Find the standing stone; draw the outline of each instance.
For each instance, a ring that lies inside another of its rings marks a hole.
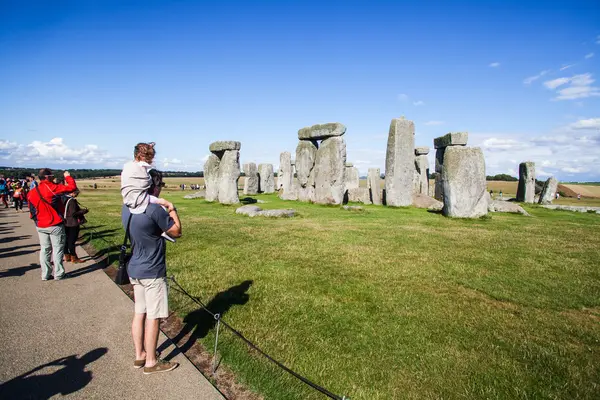
[[[314,202],[320,204],[339,204],[343,203],[345,185],[344,184],[344,174],[346,159],[346,145],[344,139],[338,136],[333,136],[322,141],[321,145],[317,151],[314,170],[314,175],[315,193]]]
[[[556,192],[558,188],[558,181],[555,177],[550,177],[545,183],[541,192],[539,200],[539,204],[551,204]]]
[[[280,173],[278,176],[278,184],[281,190],[283,190],[283,194],[291,190],[293,176],[291,162],[291,153],[286,151],[281,153],[280,158]]]
[[[239,150],[225,150],[222,158],[221,158],[219,166],[218,199],[221,204],[232,204],[239,203],[238,188],[238,182],[240,175],[239,154]]]
[[[450,146],[466,146],[468,139],[468,132],[453,132],[434,139],[434,147],[436,150],[436,155],[435,172],[440,174],[436,176],[435,185],[435,198],[442,202],[444,197],[443,192],[444,185],[442,179],[443,161],[446,148]]]
[[[436,149],[435,170],[436,174],[435,179],[435,199],[439,201],[443,201],[443,186],[441,176],[442,176],[443,162],[444,155],[446,147],[442,148]]]
[[[259,192],[269,194],[275,192],[275,188],[274,171],[272,164],[259,164],[258,168],[259,182],[259,189],[258,187]]]
[[[387,146],[385,179],[386,203],[389,206],[410,206],[412,203],[412,194],[414,171],[414,122],[403,118],[391,120]]]
[[[256,195],[259,190],[259,182],[258,171],[255,163],[247,163],[249,164],[244,164],[245,180],[243,192],[246,195]]]
[[[519,165],[519,180],[517,194],[517,201],[521,202],[530,203],[534,203],[535,195],[535,181],[536,177],[535,172],[535,162],[524,162]]]
[[[469,148],[460,146],[446,147],[442,175],[444,201],[443,214],[450,217],[465,218],[477,218],[486,215],[488,211],[488,203],[489,195],[486,188],[485,161],[482,150],[478,148]]]
[[[353,202],[367,204],[372,204],[371,202],[369,189],[365,187],[361,187],[357,188],[352,188],[347,191],[348,202]]]
[[[369,191],[370,200],[372,204],[377,205],[382,205],[381,192],[381,174],[379,168],[369,168],[368,172],[367,181],[367,187]]]
[[[346,166],[345,169],[344,173],[345,190],[356,189],[354,188],[359,188],[360,177],[358,168],[351,166]]]
[[[429,189],[429,161],[427,155],[417,155],[415,158],[415,169],[417,174],[416,185],[416,189],[415,193],[428,195]]]
[[[205,196],[205,200],[209,202],[213,202],[218,200],[219,180],[219,171],[220,159],[214,154],[210,154],[204,166],[204,176],[206,192]]]
[[[296,149],[296,156],[295,165],[298,183],[298,199],[301,201],[314,201],[314,173],[315,161],[317,156],[318,144],[315,140],[300,140]]]

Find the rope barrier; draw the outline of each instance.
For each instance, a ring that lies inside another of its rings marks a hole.
[[[312,388],[318,391],[328,397],[335,400],[351,400],[345,396],[339,396],[316,384],[287,367],[266,353],[230,325],[223,320],[220,314],[216,314],[209,310],[203,302],[197,297],[191,295],[176,281],[174,276],[170,276],[168,279],[172,281],[178,291],[186,296],[199,305],[217,321],[217,328],[215,344],[215,351],[213,365],[213,375],[216,368],[216,354],[219,329],[221,324],[227,328],[253,349],[273,363],[282,369]]]

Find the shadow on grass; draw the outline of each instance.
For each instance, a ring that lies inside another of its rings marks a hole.
[[[115,232],[121,231],[120,227],[119,229],[108,229],[97,231],[90,229],[85,229],[81,231],[81,236],[80,240],[79,245],[84,245],[89,243],[91,239],[104,239],[106,242],[106,238],[112,238]]]
[[[206,337],[209,331],[215,327],[216,319],[202,307],[187,314],[183,320],[184,325],[181,330],[172,340],[177,346],[171,353],[163,359],[170,360],[181,352],[185,353],[195,344],[197,340]],[[245,305],[249,300],[249,294],[246,293],[252,285],[253,280],[246,280],[240,284],[218,293],[206,304],[206,308],[214,314],[220,314],[221,317],[235,305]],[[164,342],[157,351],[164,351],[170,343]],[[190,332],[191,334],[185,343],[180,344]]]
[[[86,354],[80,357],[73,355],[55,360],[37,367],[0,385],[0,398],[9,399],[25,398],[38,399],[49,399],[58,394],[63,396],[74,393],[80,390],[92,381],[92,374],[87,365],[97,360],[108,352],[108,348],[97,348],[90,351]],[[39,374],[38,372],[46,368],[50,368],[56,371],[46,374]],[[55,367],[61,367],[57,371]]]

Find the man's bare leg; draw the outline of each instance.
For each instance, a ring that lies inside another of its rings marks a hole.
[[[132,336],[135,348],[136,360],[141,360],[146,359],[146,353],[144,350],[144,327],[146,318],[146,314],[139,314],[135,313],[132,324]]]
[[[146,319],[145,325],[145,329],[144,342],[146,353],[146,362],[145,367],[153,367],[157,363],[156,356],[156,352],[159,330],[159,325],[160,319]]]

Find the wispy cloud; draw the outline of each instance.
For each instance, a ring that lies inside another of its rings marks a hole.
[[[426,123],[423,125],[431,126],[435,126],[442,125],[446,122],[442,121],[433,120],[433,121],[424,122]]]
[[[543,71],[542,71],[537,75],[526,78],[523,82],[524,84],[528,85],[539,79],[551,71],[549,70],[545,70]]]
[[[420,100],[418,101],[413,102],[413,105],[416,106],[421,106],[425,104],[424,101]]]
[[[500,66],[500,63],[498,62],[495,62],[491,63],[487,66],[494,68],[496,68]]]
[[[400,101],[404,102],[408,101],[409,97],[407,94],[401,93],[402,94],[398,94],[397,99]]]
[[[569,64],[571,65],[566,65],[560,68],[560,71],[563,71],[572,67],[576,65],[574,64]]]
[[[585,130],[600,129],[600,118],[591,118],[589,119],[582,119],[576,122],[569,125],[570,128],[577,130]]]
[[[594,57],[594,53],[592,51],[590,54],[589,52],[586,56],[585,54],[585,59],[589,59],[593,57]]]
[[[557,95],[553,100],[572,100],[576,99],[600,96],[600,88],[591,85],[595,82],[590,73],[571,76],[573,77],[566,77],[544,82],[544,85],[548,88],[553,90],[564,85],[569,85],[557,91]]]

